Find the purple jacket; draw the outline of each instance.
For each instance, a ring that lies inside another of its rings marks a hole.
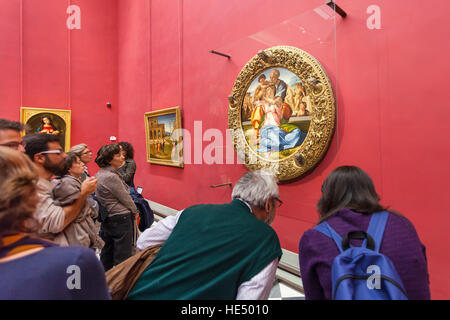
[[[421,242],[413,225],[408,219],[399,215],[390,213],[387,223],[380,251],[392,261],[404,285],[409,300],[422,299],[430,299],[429,280],[425,248]],[[331,268],[334,258],[340,253],[333,240],[315,230],[310,229],[303,234],[299,246],[299,256],[300,270],[306,299],[331,299]],[[341,236],[351,231],[362,230],[367,230],[371,215],[358,213],[348,209],[344,209],[327,219],[330,226]],[[354,239],[351,244],[360,246],[363,241]]]

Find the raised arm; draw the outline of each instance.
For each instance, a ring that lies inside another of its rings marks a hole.
[[[63,229],[67,227],[69,224],[77,218],[84,206],[87,198],[95,191],[97,184],[97,179],[94,177],[89,177],[83,182],[81,186],[81,190],[79,198],[72,204],[68,206],[63,207],[64,213],[64,222]]]

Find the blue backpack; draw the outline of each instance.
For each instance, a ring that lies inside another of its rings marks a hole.
[[[314,228],[329,238],[333,239],[341,253],[334,259],[331,270],[332,274],[332,299],[337,300],[407,300],[407,295],[401,280],[393,264],[388,257],[379,252],[380,247],[389,214],[387,211],[372,214],[367,232],[361,231],[356,231],[350,232],[342,238],[327,222],[323,222]],[[354,247],[350,245],[350,239],[355,239],[364,240],[361,247]]]

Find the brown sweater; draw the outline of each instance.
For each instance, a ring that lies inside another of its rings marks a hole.
[[[101,169],[97,172],[96,177],[98,180],[97,188],[95,193],[101,205],[105,207],[111,217],[118,214],[135,213],[138,211],[129,193],[129,189],[118,172],[111,167],[106,167]]]

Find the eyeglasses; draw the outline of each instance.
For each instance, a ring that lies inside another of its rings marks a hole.
[[[89,151],[82,152],[81,155],[92,154],[92,151],[89,150]]]
[[[274,198],[274,200],[278,203],[276,205],[278,208],[282,206],[281,205],[284,203],[278,198]]]
[[[20,145],[21,146],[25,147],[25,142],[23,141],[19,142],[10,142],[2,144],[0,144],[0,146],[9,147],[7,148],[18,149]]]
[[[39,154],[55,154],[60,155],[66,153],[63,151],[58,149],[56,150],[50,150],[37,153]]]

